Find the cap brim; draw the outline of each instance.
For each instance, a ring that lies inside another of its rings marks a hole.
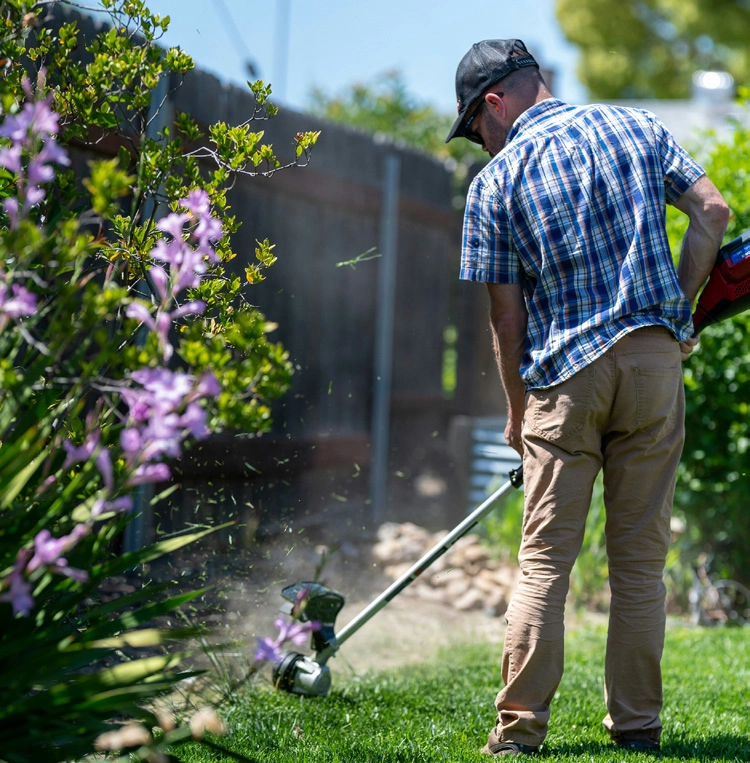
[[[467,110],[468,112],[468,107],[458,114],[458,116],[447,136],[444,143],[446,143],[456,137],[464,137],[464,123]]]

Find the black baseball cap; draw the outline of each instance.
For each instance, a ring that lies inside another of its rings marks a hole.
[[[487,89],[518,69],[530,66],[540,67],[521,40],[510,39],[508,40],[485,40],[474,44],[461,61],[457,69],[455,82],[458,112],[458,116],[446,139],[446,143],[455,137],[465,136],[464,125],[466,115],[472,105]]]

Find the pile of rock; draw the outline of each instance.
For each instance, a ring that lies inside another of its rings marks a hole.
[[[410,595],[446,604],[462,611],[481,610],[492,616],[505,614],[508,601],[519,574],[517,568],[492,558],[477,534],[469,534],[460,539],[403,591],[403,595]],[[396,580],[445,536],[446,532],[432,533],[412,523],[390,523],[380,526],[377,541],[372,550],[373,557],[390,579]]]

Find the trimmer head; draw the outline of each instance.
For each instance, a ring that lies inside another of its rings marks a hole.
[[[331,684],[331,673],[327,665],[320,665],[311,657],[295,652],[285,652],[280,662],[274,664],[272,671],[273,682],[276,688],[292,693],[305,696],[325,696],[329,691]]]

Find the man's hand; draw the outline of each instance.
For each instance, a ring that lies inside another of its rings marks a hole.
[[[522,426],[523,418],[514,416],[509,413],[504,433],[506,442],[509,445],[523,458],[522,431]]]
[[[686,361],[689,357],[692,352],[699,342],[699,336],[694,336],[696,337],[691,337],[684,341],[679,342],[681,354],[682,361]]]

